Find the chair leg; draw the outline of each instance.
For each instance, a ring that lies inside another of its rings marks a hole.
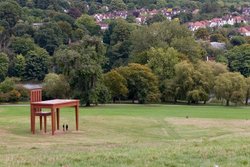
[[[33,117],[32,115],[33,119],[33,122],[32,120],[33,124],[33,134],[35,134],[35,131],[36,127],[35,129],[36,122],[36,118],[33,112]]]
[[[40,130],[42,130],[42,116],[39,116],[40,120]]]
[[[44,116],[44,130],[45,134],[46,132],[47,126],[46,128],[47,124],[47,116]]]

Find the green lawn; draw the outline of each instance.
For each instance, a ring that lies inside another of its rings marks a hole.
[[[69,108],[61,110],[61,123],[65,123],[69,124],[69,132],[58,131],[55,136],[41,133],[37,124],[35,136],[30,133],[29,114],[29,106],[0,106],[0,166],[49,166],[53,167],[57,166],[70,167],[80,166],[107,167],[134,167],[159,167],[164,166],[175,167],[212,167],[216,165],[223,167],[250,166],[250,119],[250,107],[201,106],[167,105],[106,105],[89,108],[81,108],[80,113],[80,131],[76,132],[74,129],[75,126],[73,109]],[[50,131],[50,119],[48,119],[48,126]]]

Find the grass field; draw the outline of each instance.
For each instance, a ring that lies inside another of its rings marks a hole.
[[[39,131],[37,123],[36,135],[30,134],[29,113],[29,106],[0,106],[0,166],[6,167],[9,166],[49,166],[54,167],[59,166],[66,167],[87,166],[100,167],[159,167],[163,166],[176,167],[212,167],[216,165],[220,167],[229,167],[250,166],[250,119],[250,107],[200,106],[149,105],[148,105],[107,105],[103,106],[88,108],[81,108],[80,113],[80,131],[76,132],[74,129],[74,113],[72,109],[66,108],[61,111],[61,123],[65,123],[69,124],[69,132],[57,131],[55,136],[51,136],[50,133],[44,134]],[[50,118],[48,127],[50,128]]]

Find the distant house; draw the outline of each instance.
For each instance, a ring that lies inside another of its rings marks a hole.
[[[37,29],[44,25],[44,23],[34,23],[32,24],[33,28]]]
[[[240,28],[239,27],[238,31],[241,35],[248,36],[250,36],[250,26],[245,26]]]
[[[192,31],[194,31],[200,28],[204,28],[209,27],[211,28],[216,27],[221,27],[228,24],[229,25],[234,25],[238,23],[245,23],[249,22],[250,18],[247,16],[236,16],[228,15],[221,18],[214,18],[210,20],[206,20],[193,22],[188,23],[188,28]]]
[[[245,15],[249,16],[250,14],[250,7],[244,7],[242,10],[242,14]]]
[[[147,17],[145,16],[140,16],[135,19],[137,24],[145,24],[146,22]]]
[[[218,49],[225,49],[226,48],[226,44],[225,43],[215,42],[211,42],[210,45],[211,43],[211,47]]]
[[[200,28],[206,28],[207,26],[207,22],[205,21],[196,21],[198,22],[194,22],[188,23],[188,28],[192,31],[194,31]]]
[[[107,30],[109,27],[109,25],[105,23],[98,23],[98,24],[101,28],[101,30]]]
[[[221,18],[214,18],[210,20],[209,23],[209,27],[218,27],[223,26],[223,22]]]
[[[246,23],[246,21],[244,17],[242,16],[236,16],[234,17],[233,17],[235,25],[237,23]]]

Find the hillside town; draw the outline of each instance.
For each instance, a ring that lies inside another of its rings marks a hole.
[[[135,17],[135,22],[140,25],[145,24],[146,24],[147,19],[148,19],[157,14],[160,14],[164,16],[169,20],[172,20],[173,17],[181,12],[185,12],[185,10],[181,10],[176,8],[165,8],[157,10],[157,9],[150,10],[148,9],[142,8],[140,9],[128,11],[116,11],[105,13],[99,13],[92,16],[95,18],[97,24],[100,25],[100,26],[102,30],[106,30],[108,28],[108,24],[104,22],[106,21],[106,20],[122,18],[123,19],[127,19],[128,16],[132,16]]]
[[[101,28],[103,30],[109,29],[108,28],[108,24],[106,21],[108,20],[121,18],[123,19],[127,19],[129,15],[135,17],[135,22],[140,25],[145,24],[148,19],[157,14],[160,14],[164,16],[169,20],[172,20],[174,16],[182,12],[186,12],[187,11],[176,8],[171,8],[155,9],[151,10],[143,8],[140,9],[128,11],[115,11],[106,13],[102,13],[94,14],[93,17],[95,18],[96,22]],[[250,22],[250,7],[243,7],[241,13],[234,13],[226,15],[220,18],[213,18],[209,20],[204,20],[192,22],[190,22],[186,24],[191,31],[195,31],[199,29],[200,28],[211,28],[222,27],[226,25],[230,25],[232,26],[238,24],[246,24]],[[250,30],[249,26],[243,26],[245,27],[240,27],[238,30],[241,34],[246,36],[250,36]],[[198,9],[193,11],[193,13],[197,13]]]

